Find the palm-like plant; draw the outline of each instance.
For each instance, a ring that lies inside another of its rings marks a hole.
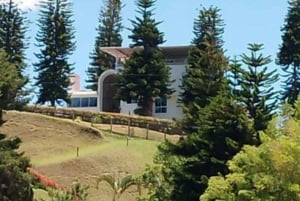
[[[114,193],[113,197],[113,201],[118,201],[120,197],[123,193],[127,189],[131,186],[136,185],[138,185],[138,183],[136,179],[131,175],[128,175],[122,178],[117,178],[111,175],[110,175],[104,174],[106,175],[101,175],[101,176],[97,178],[97,188],[99,187],[99,183],[103,181],[104,181],[109,184],[112,189],[113,189]]]

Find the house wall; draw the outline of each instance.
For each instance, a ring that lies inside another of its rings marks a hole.
[[[127,114],[134,114],[134,110],[137,108],[137,104],[135,103],[130,103],[130,104],[125,101],[120,101],[120,113]]]
[[[181,79],[185,72],[185,65],[181,63],[182,64],[173,64],[169,65],[171,69],[171,80],[175,80],[172,84],[172,88],[176,91],[168,98],[167,103],[167,112],[165,113],[155,113],[155,104],[153,104],[153,108],[152,109],[153,113],[153,117],[169,119],[182,117],[183,115],[182,109],[179,107],[178,100],[179,95],[180,91],[179,85],[181,84]],[[134,110],[138,107],[136,103],[128,103],[124,101],[121,101],[120,106],[120,113],[127,114],[134,114]]]
[[[169,65],[171,69],[171,80],[174,80],[174,84],[173,82],[172,87],[175,91],[167,101],[167,113],[155,113],[155,105],[153,105],[153,115],[154,117],[170,119],[175,118],[179,118],[183,116],[183,114],[182,110],[179,106],[178,102],[179,92],[180,94],[180,89],[179,87],[181,83],[181,79],[185,72],[185,68],[184,64],[175,64],[173,65]]]
[[[161,113],[156,113],[155,102],[153,105],[153,117],[163,118],[170,119],[177,118],[181,118],[183,115],[182,109],[179,106],[178,100],[180,92],[181,79],[185,73],[185,65],[186,61],[187,53],[182,52],[177,52],[176,47],[173,53],[171,47],[167,55],[165,60],[167,65],[169,65],[171,69],[171,80],[174,80],[171,87],[176,91],[167,99],[167,109],[165,113],[162,113],[165,111],[160,111]],[[108,101],[104,99],[104,94],[103,94],[105,90],[103,88],[104,84],[104,80],[109,76],[118,74],[121,69],[123,69],[124,58],[119,58],[115,55],[111,55],[116,57],[116,62],[115,69],[110,69],[102,73],[98,81],[98,91],[94,92],[97,97],[97,111],[103,111],[103,107],[104,105],[103,101]],[[128,103],[120,100],[120,113],[127,114],[134,114],[134,110],[138,107],[136,103]],[[78,91],[78,86],[74,87],[73,85],[71,92],[71,98],[76,96],[72,91]],[[84,94],[77,93],[78,97],[84,97]],[[183,50],[187,52],[186,48]],[[127,48],[123,51],[128,50]],[[74,83],[79,83],[78,81]],[[90,109],[95,109],[94,107]]]

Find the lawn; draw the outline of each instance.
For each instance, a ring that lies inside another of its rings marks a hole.
[[[19,136],[23,142],[20,148],[25,154],[30,157],[32,164],[35,169],[49,178],[54,180],[59,184],[66,187],[70,186],[74,180],[78,180],[83,184],[89,185],[89,201],[106,201],[111,200],[112,191],[106,183],[101,183],[98,191],[95,187],[95,177],[105,173],[109,173],[119,177],[129,174],[137,175],[141,174],[146,164],[151,163],[154,155],[160,142],[152,140],[146,140],[139,138],[131,138],[127,144],[127,137],[123,135],[110,134],[105,131],[100,131],[94,128],[88,127],[89,124],[39,115],[25,112],[9,111],[4,116],[7,121],[0,129],[0,132],[12,136]],[[134,201],[137,194],[135,188],[132,188],[121,197],[121,201]]]

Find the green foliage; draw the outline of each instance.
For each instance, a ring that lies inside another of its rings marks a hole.
[[[86,201],[88,196],[88,192],[87,191],[89,187],[90,186],[82,185],[78,182],[74,182],[71,187],[71,188],[65,191],[60,190],[52,191],[49,192],[49,195],[51,199],[51,201]]]
[[[224,76],[225,71],[227,68],[228,61],[224,54],[222,47],[223,43],[222,38],[224,24],[219,13],[219,9],[213,7],[207,8],[209,9],[204,8],[200,10],[198,18],[194,21],[194,37],[187,61],[186,74],[183,78],[181,88],[182,90],[180,102],[182,103],[184,115],[184,118],[182,122],[183,128],[187,133],[196,131],[195,119],[197,119],[197,111],[209,103],[209,99],[215,96],[226,87],[226,80]]]
[[[21,79],[19,78],[17,68],[13,64],[8,61],[8,57],[4,50],[0,48],[0,125],[1,127],[2,117],[2,110],[5,109],[11,108],[13,103],[12,99],[11,94],[15,93],[23,83]]]
[[[4,50],[6,57],[7,62],[11,64],[7,70],[17,71],[17,76],[18,84],[11,89],[5,92],[6,100],[9,103],[5,103],[7,109],[16,108],[18,109],[29,101],[27,97],[30,91],[28,89],[24,89],[29,80],[28,77],[24,75],[26,68],[25,59],[25,51],[27,48],[27,43],[26,32],[29,28],[27,26],[28,22],[25,16],[25,13],[21,11],[13,0],[7,1],[1,1],[0,4],[0,48]]]
[[[123,27],[121,23],[122,20],[121,15],[121,11],[122,7],[121,0],[105,0],[103,6],[100,11],[99,22],[98,29],[97,27],[98,35],[96,38],[95,45],[93,51],[90,55],[91,63],[87,70],[88,79],[85,81],[89,84],[85,87],[92,90],[97,91],[98,87],[98,79],[101,74],[106,70],[114,67],[115,63],[115,58],[101,51],[99,47],[112,47],[121,46],[122,42],[122,38],[120,32],[122,31]]]
[[[165,182],[162,173],[162,166],[160,165],[155,165],[151,166],[147,165],[146,169],[140,177],[139,180],[140,185],[146,188],[148,190],[147,191],[146,195],[142,195],[138,197],[137,201],[159,201],[157,200],[166,201],[170,201],[170,191],[171,187],[169,186],[167,182]]]
[[[127,189],[133,185],[137,185],[137,180],[132,175],[128,175],[120,179],[121,178],[117,178],[111,175],[107,175],[106,174],[99,176],[97,179],[97,189],[98,187],[100,182],[104,181],[105,182],[112,188],[114,192],[112,201],[118,201],[120,197]]]
[[[40,49],[40,53],[35,54],[39,61],[34,64],[35,68],[34,70],[39,74],[35,77],[36,81],[35,85],[39,87],[38,98],[37,103],[43,104],[50,102],[51,106],[55,106],[56,103],[61,103],[62,101],[69,102],[68,92],[67,91],[70,84],[69,76],[73,69],[72,64],[68,63],[69,55],[75,50],[75,42],[73,42],[74,36],[74,30],[72,25],[73,21],[71,19],[72,15],[71,4],[68,0],[45,0],[41,2],[40,17],[38,21],[38,25],[40,29],[37,34],[36,39],[38,43],[37,45]]]
[[[22,153],[18,153],[15,151],[19,146],[21,142],[20,138],[6,139],[4,134],[0,134],[0,181],[1,185],[0,192],[0,200],[5,201],[33,201],[33,193],[31,183],[31,178],[25,170],[30,166],[29,161],[26,157],[24,157]]]
[[[277,63],[282,66],[282,70],[286,73],[283,77],[287,79],[283,83],[284,90],[282,93],[282,100],[287,102],[292,105],[296,101],[299,94],[300,88],[300,58],[299,54],[300,42],[300,37],[299,33],[300,29],[300,0],[291,0],[287,2],[289,5],[288,12],[285,19],[285,23],[282,29],[283,34],[282,37],[282,43],[280,47],[279,46],[279,51],[277,55],[278,60]]]
[[[298,168],[300,151],[299,146],[300,142],[298,137],[291,137],[281,136],[281,137],[263,144],[259,147],[247,146],[229,162],[229,168],[231,173],[223,177],[224,176],[211,177],[209,181],[209,186],[206,191],[201,197],[201,200],[205,201],[216,200],[230,200],[234,201],[257,200],[267,200],[296,201],[300,200],[300,188],[299,184],[300,180],[300,173]],[[228,199],[223,199],[225,197]]]
[[[277,93],[274,89],[274,85],[278,80],[278,75],[275,70],[269,72],[267,66],[271,61],[270,56],[264,57],[260,52],[263,48],[262,44],[252,43],[254,44],[249,44],[250,55],[242,54],[242,63],[248,67],[246,68],[240,68],[238,63],[236,61],[232,66],[232,73],[235,78],[239,88],[236,88],[235,91],[237,100],[243,104],[247,109],[250,118],[252,118],[254,122],[254,129],[257,131],[263,130],[267,128],[268,123],[272,118],[274,114],[277,107],[277,101],[276,97]]]
[[[155,0],[137,0],[138,12],[143,17],[136,17],[135,21],[131,20],[133,26],[132,33],[133,34],[128,37],[132,39],[133,43],[130,47],[142,47],[141,51],[137,49],[125,63],[124,68],[121,72],[118,79],[118,97],[123,100],[128,102],[134,99],[137,101],[140,108],[135,112],[142,115],[152,116],[152,111],[153,99],[156,97],[160,97],[164,98],[173,93],[173,90],[171,90],[170,69],[166,64],[162,53],[158,46],[163,43],[163,33],[160,32],[157,27],[161,23],[154,20],[153,16],[152,7],[154,6]]]
[[[163,164],[163,175],[166,182],[173,186],[171,194],[171,200],[176,201],[196,201],[205,190],[207,186],[207,182],[210,177],[220,174],[225,174],[229,171],[225,163],[232,158],[237,153],[238,153],[245,144],[257,144],[258,140],[250,122],[243,107],[239,106],[233,99],[230,99],[228,94],[223,93],[211,99],[209,105],[199,110],[197,120],[198,130],[182,139],[176,144],[168,142],[163,146],[160,146],[160,154],[157,162]]]

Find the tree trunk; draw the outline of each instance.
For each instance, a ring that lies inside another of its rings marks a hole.
[[[55,107],[55,100],[51,100],[51,107]]]
[[[153,101],[151,97],[148,102],[147,100],[147,108],[146,115],[152,117],[153,113],[152,114],[153,106]]]
[[[0,127],[2,125],[3,121],[3,111],[1,107],[0,109]]]

